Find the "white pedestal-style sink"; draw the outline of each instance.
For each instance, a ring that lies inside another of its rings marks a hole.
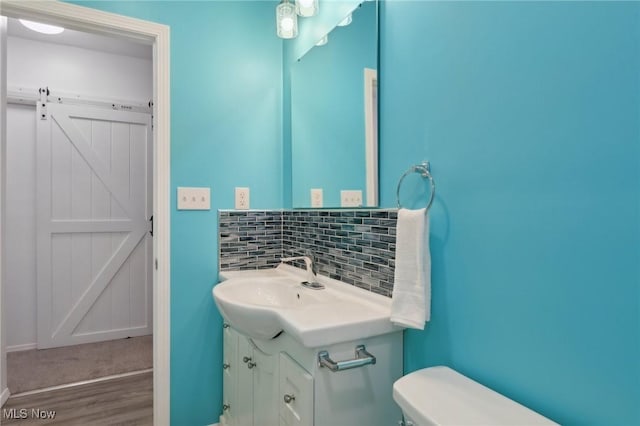
[[[325,285],[325,289],[317,290],[306,288],[300,284],[305,278],[304,271],[281,263],[277,268],[265,270],[237,271],[220,273],[223,282],[213,287],[213,297],[222,315],[234,329],[249,337],[264,340],[272,339],[284,331],[304,346],[311,348],[380,335],[401,330],[390,322],[391,299],[367,291],[323,276],[318,276],[318,281]]]
[[[317,280],[326,287],[320,290],[305,288],[301,284],[307,277],[304,271],[287,265],[281,265],[273,269],[221,273],[222,282],[213,287],[213,297],[225,321],[223,325],[223,413],[220,418],[220,426],[243,425],[288,425],[327,426],[365,424],[369,426],[384,426],[397,423],[402,415],[391,396],[392,384],[402,376],[402,330],[390,322],[391,299],[320,275]]]

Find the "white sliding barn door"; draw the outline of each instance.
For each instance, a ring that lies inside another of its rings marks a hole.
[[[152,139],[150,114],[49,103],[39,102],[37,115],[37,347],[45,348],[108,340],[152,333],[152,271],[151,267],[152,247],[150,218],[152,214]]]

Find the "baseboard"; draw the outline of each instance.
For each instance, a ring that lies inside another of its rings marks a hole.
[[[13,352],[29,350],[36,349],[38,344],[34,343],[29,343],[31,344],[23,344],[19,345],[7,346],[6,350],[7,354],[9,352]]]
[[[0,400],[0,407],[3,406],[4,406],[5,402],[9,399],[10,393],[9,389],[7,388],[5,388],[1,395]]]

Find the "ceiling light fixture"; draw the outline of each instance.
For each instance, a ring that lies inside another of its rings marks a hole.
[[[276,16],[277,36],[284,39],[291,39],[296,37],[298,33],[297,17],[294,5],[293,5],[287,0],[282,0],[276,8]]]
[[[340,22],[336,25],[339,26],[345,26],[349,25],[352,21],[352,14],[350,14]]]
[[[22,19],[19,19],[20,23],[29,29],[36,32],[49,35],[53,35],[62,33],[65,29],[63,27],[46,24],[26,20]]]
[[[296,11],[299,16],[306,17],[310,17],[316,15],[318,11],[318,0],[295,0],[296,7]]]

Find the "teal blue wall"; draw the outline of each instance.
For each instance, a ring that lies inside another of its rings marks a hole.
[[[282,78],[283,92],[282,119],[283,147],[282,154],[283,176],[283,208],[292,208],[292,171],[293,167],[292,160],[292,144],[291,107],[291,65],[296,61],[295,54],[291,40],[285,40],[282,44]]]
[[[340,190],[360,190],[366,195],[364,103],[364,68],[377,69],[377,11],[375,2],[365,2],[353,12],[353,20],[350,25],[333,29],[329,35],[329,41],[326,45],[313,48],[304,55],[301,60],[291,64],[291,119],[292,197],[294,207],[311,207],[310,188],[323,188],[323,203],[325,207],[340,207]]]
[[[424,159],[431,160],[438,191],[431,215],[433,298],[432,320],[425,331],[408,331],[405,335],[405,371],[445,363],[563,424],[640,425],[640,86],[640,2],[409,2],[388,0],[382,14],[380,92],[381,110],[381,202],[386,207],[394,206],[396,180],[408,166]]]
[[[559,422],[626,425],[639,423],[640,375],[640,143],[640,3],[591,2],[411,2],[387,0],[382,13],[380,88],[381,114],[381,203],[387,207],[395,206],[395,184],[407,166],[429,158],[439,191],[432,211],[433,317],[425,332],[407,331],[405,337],[405,368],[408,372],[428,365],[447,364]],[[285,189],[291,166],[288,162],[287,117],[281,132],[281,83],[281,60],[293,57],[289,46],[274,37],[273,2],[95,2],[91,6],[172,26],[172,194],[178,185],[212,186],[212,212],[172,212],[172,419],[174,424],[204,424],[217,421],[221,398],[221,354],[220,319],[211,302],[210,290],[216,276],[215,209],[232,207],[234,185],[252,187],[252,206],[270,208],[291,203]]]
[[[171,224],[171,422],[176,425],[202,425],[216,423],[221,410],[222,364],[221,318],[212,300],[211,290],[217,279],[217,208],[233,208],[234,186],[251,187],[251,206],[257,208],[279,208],[282,204],[282,98],[282,42],[275,35],[274,2],[254,1],[173,2],[168,1],[116,2],[81,2],[80,4],[171,26],[171,185],[172,201]],[[211,186],[211,211],[201,212],[175,211],[176,186]]]

